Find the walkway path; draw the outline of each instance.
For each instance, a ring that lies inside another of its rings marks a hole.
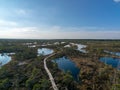
[[[56,54],[52,54],[50,55],[44,59],[44,67],[48,75],[51,82],[52,86],[54,90],[58,90],[57,86],[56,85],[53,77],[46,64],[46,60],[52,56]]]

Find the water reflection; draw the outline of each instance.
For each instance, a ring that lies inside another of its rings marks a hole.
[[[106,64],[110,65],[115,68],[120,68],[119,66],[120,62],[119,64],[120,60],[119,58],[106,57],[102,57],[101,56],[100,61],[105,63]]]
[[[54,51],[51,49],[45,48],[41,48],[39,49],[38,50],[38,56],[41,55],[48,55],[53,53]]]
[[[2,66],[6,64],[11,61],[11,56],[8,56],[11,54],[7,53],[2,53],[4,54],[0,54],[0,66]]]
[[[76,44],[78,48],[77,50],[81,51],[79,52],[87,53],[85,49],[82,49],[87,47],[88,46],[80,44]]]
[[[57,63],[59,69],[63,70],[65,72],[70,71],[73,77],[76,81],[79,81],[79,78],[78,77],[80,69],[76,67],[75,62],[74,64],[71,60],[64,56],[65,57],[58,58],[52,61],[56,63]]]

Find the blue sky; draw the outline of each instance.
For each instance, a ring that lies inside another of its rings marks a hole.
[[[16,38],[43,39],[120,39],[120,0],[0,0],[0,38]]]

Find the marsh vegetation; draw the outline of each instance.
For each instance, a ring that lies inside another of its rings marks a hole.
[[[106,53],[105,50],[112,52],[120,52],[120,41],[118,40],[0,40],[0,55],[2,55],[2,53],[16,53],[9,56],[7,57],[11,57],[11,61],[2,66],[0,70],[0,89],[3,90],[18,90],[16,89],[23,90],[53,90],[47,74],[45,71],[44,66],[43,60],[49,54],[45,54],[44,50],[40,50],[43,48],[49,48],[49,50],[53,50],[48,53],[50,54],[54,51],[56,54],[47,61],[47,65],[52,74],[59,89],[60,90],[113,90],[119,90],[120,84],[120,72],[116,67],[119,67],[119,55],[117,54]],[[87,52],[81,52],[81,50],[78,50],[76,45],[71,44],[71,43],[85,45],[88,46],[81,49]],[[30,45],[35,45],[35,47],[30,47]],[[38,55],[38,50],[42,53]],[[70,45],[70,47],[65,47],[63,46]],[[3,58],[0,58],[1,61],[4,61]],[[110,66],[109,62],[113,63]],[[111,58],[113,58],[112,62],[111,62]],[[76,76],[77,78],[79,81],[76,80]],[[116,66],[114,67],[114,62]],[[105,61],[105,57],[107,57],[106,59]],[[44,55],[42,55],[43,52]]]

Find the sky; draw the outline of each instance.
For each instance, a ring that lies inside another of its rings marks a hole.
[[[120,39],[120,0],[0,0],[0,38],[30,39]]]

